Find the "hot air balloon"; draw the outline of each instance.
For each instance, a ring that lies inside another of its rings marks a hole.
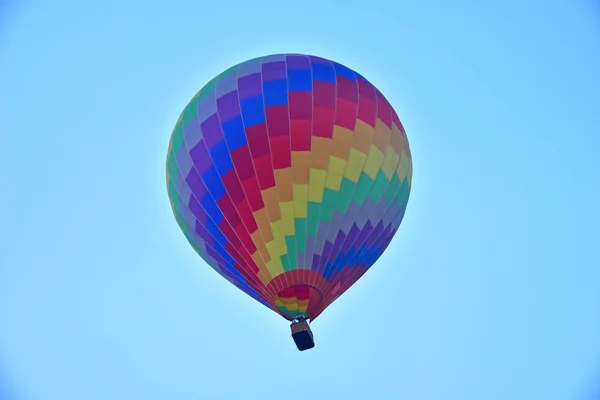
[[[195,95],[182,112],[172,133],[167,154],[167,188],[174,216],[189,243],[206,263],[243,292],[291,322],[292,338],[300,351],[315,347],[309,324],[356,282],[378,259],[391,242],[403,219],[409,197],[412,177],[412,159],[406,134],[397,114],[383,94],[365,78],[342,64],[319,57],[299,54],[274,54],[240,63],[216,76]]]

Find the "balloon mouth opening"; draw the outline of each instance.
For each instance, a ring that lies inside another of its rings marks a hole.
[[[323,311],[324,307],[323,297],[320,291],[315,287],[309,284],[296,284],[286,287],[278,292],[273,301],[273,309],[288,320],[291,321],[296,318],[302,316],[308,319],[312,320]]]

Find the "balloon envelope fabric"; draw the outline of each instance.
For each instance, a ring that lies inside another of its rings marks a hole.
[[[301,315],[313,320],[362,276],[384,252],[401,224],[409,198],[412,176],[412,159],[406,134],[398,116],[381,92],[359,74],[341,64],[319,57],[297,54],[276,54],[243,62],[221,73],[199,91],[181,113],[171,137],[167,159],[167,188],[175,218],[192,247],[216,271],[247,294],[289,320]]]

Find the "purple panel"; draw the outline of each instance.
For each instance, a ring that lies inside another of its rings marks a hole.
[[[238,81],[238,89],[240,101],[254,96],[262,94],[262,79],[260,73],[257,73],[242,77]]]
[[[262,69],[262,77],[263,81],[269,81],[273,80],[286,79],[287,76],[285,62],[271,62],[263,64]]]
[[[223,140],[223,134],[220,122],[217,114],[214,114],[201,124],[203,135],[204,141],[208,149],[212,149],[217,143]]]
[[[217,99],[217,103],[218,113],[221,124],[222,124],[240,115],[240,109],[237,91],[233,91]]]
[[[194,148],[190,150],[190,156],[194,164],[195,168],[199,174],[204,174],[213,164],[203,139]]]
[[[309,56],[310,61],[314,63],[318,63],[322,64],[333,65],[333,63],[329,60],[320,57],[314,56]]]
[[[206,188],[199,175],[196,169],[192,169],[186,178],[186,182],[188,185],[192,193],[196,198],[196,199],[201,200],[204,196],[206,192]]]
[[[307,56],[297,55],[288,55],[286,58],[286,62],[288,70],[289,69],[303,69],[310,70],[311,68],[310,60]]]
[[[198,199],[194,197],[193,197],[189,200],[188,207],[190,210],[194,215],[195,216],[197,221],[203,226],[207,225],[208,220],[208,216],[206,212],[199,202],[200,201],[202,201],[202,199]]]

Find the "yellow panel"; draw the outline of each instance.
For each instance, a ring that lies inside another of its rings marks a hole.
[[[266,244],[270,254],[271,260],[266,264],[268,265],[274,262],[280,262],[282,261],[278,258],[282,255],[287,254],[287,247],[285,241],[281,237],[276,237],[274,240]]]
[[[397,170],[399,176],[401,180],[405,180],[407,176],[410,164],[410,162],[404,151],[403,151],[400,157],[400,161],[398,165]]]
[[[391,179],[400,159],[398,155],[392,147],[388,147],[386,155],[381,166],[382,171],[388,179]]]
[[[279,204],[282,216],[281,220],[273,224],[275,231],[275,225],[278,225],[277,229],[276,236],[283,236],[292,235],[295,233],[294,222],[294,204],[293,200],[288,202],[282,203]]]
[[[401,154],[402,151],[405,147],[405,138],[404,136],[397,125],[393,123],[392,126],[392,134],[390,140],[390,145],[393,147],[397,154]]]
[[[363,169],[366,174],[374,180],[375,180],[384,159],[384,155],[381,151],[376,145],[372,145],[370,151],[368,155]]]
[[[275,249],[277,248],[278,242],[276,239],[275,241],[268,243],[267,247],[273,246],[274,247],[273,251],[270,250],[272,256],[272,260],[267,263],[267,268],[271,276],[277,276],[284,273],[283,266],[280,258],[281,254],[277,255],[275,253]],[[283,242],[283,246],[285,247],[285,242]],[[283,254],[287,252],[286,248]]]
[[[327,172],[327,171],[319,169],[311,169],[310,171],[309,194],[309,201],[318,203],[322,203]]]
[[[392,132],[389,127],[386,126],[381,120],[377,119],[376,122],[374,134],[373,139],[373,144],[383,153],[385,153],[386,149],[389,145]]]
[[[294,184],[294,214],[296,218],[307,218],[307,213],[308,191],[308,185],[302,184]]]
[[[370,125],[363,121],[357,119],[355,129],[355,134],[353,138],[353,146],[365,154],[367,154],[369,150],[372,143],[374,132],[374,128]]]
[[[355,183],[357,183],[363,168],[364,163],[367,157],[364,153],[353,147],[351,150],[349,158],[344,175],[348,179]]]
[[[341,183],[346,163],[346,161],[330,155],[329,167],[327,176],[325,184],[326,187],[335,190],[339,190]]]

